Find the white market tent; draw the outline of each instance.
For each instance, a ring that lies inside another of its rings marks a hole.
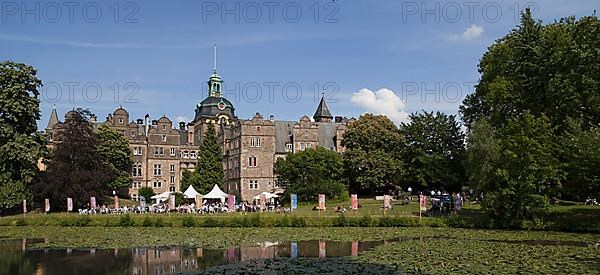
[[[164,201],[168,199],[169,199],[169,197],[171,193],[167,191],[168,192],[164,192],[160,194],[153,196],[150,198],[158,201]]]
[[[269,200],[273,198],[275,198],[279,197],[279,196],[273,193],[266,192],[262,192],[262,193],[254,197],[253,198],[253,199],[258,200],[260,200],[261,195],[263,195],[264,194],[266,199]]]
[[[184,198],[191,199],[195,199],[196,197],[196,195],[202,195],[196,191],[192,185],[190,185],[186,190],[184,193]]]
[[[210,192],[203,196],[203,199],[220,199],[223,203],[228,196],[229,195],[225,193],[215,184],[213,188]]]

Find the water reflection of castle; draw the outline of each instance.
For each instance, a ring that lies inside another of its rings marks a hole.
[[[27,249],[33,242],[24,240],[16,242],[9,246],[0,245],[0,257],[7,258],[14,258],[19,270],[25,270],[27,274],[84,274],[88,275],[99,274],[132,274],[136,275],[157,274],[169,274],[201,270],[214,266],[233,264],[245,261],[261,259],[278,258],[317,257],[322,258],[326,257],[355,256],[363,251],[384,243],[383,241],[363,242],[308,241],[290,242],[265,242],[252,245],[234,247],[227,249],[179,248],[169,248],[97,249]]]

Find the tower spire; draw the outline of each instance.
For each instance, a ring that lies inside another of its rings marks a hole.
[[[213,45],[214,53],[214,64],[213,68],[215,72],[217,69],[217,48],[216,44]]]

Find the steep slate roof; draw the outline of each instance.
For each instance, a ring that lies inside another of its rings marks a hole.
[[[297,122],[295,121],[275,121],[275,149],[276,153],[287,153],[286,143],[291,143],[291,138],[293,127]]]
[[[59,123],[58,116],[56,110],[57,109],[53,106],[49,121],[47,126],[46,129],[52,129],[55,124]]]
[[[332,119],[333,117],[330,111],[329,110],[324,98],[324,96],[323,96],[315,113],[313,117],[316,120],[318,120],[318,118],[328,118]]]
[[[338,124],[331,122],[320,122],[322,123],[317,123],[318,125],[319,136],[318,137],[319,147],[323,147],[330,150],[335,150],[335,146],[334,139],[336,135],[336,131]]]

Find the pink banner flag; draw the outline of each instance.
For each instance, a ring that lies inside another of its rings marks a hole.
[[[67,211],[73,211],[73,203],[72,198],[68,197],[67,200]]]
[[[230,212],[234,212],[235,210],[235,202],[236,198],[235,195],[229,195],[228,198],[228,209]]]
[[[391,196],[389,195],[384,195],[384,201],[383,205],[384,209],[390,209],[391,207]]]
[[[90,197],[90,209],[95,209],[97,207],[96,204],[96,198],[94,197]]]
[[[23,213],[27,213],[27,201],[25,200],[24,199],[22,205],[23,209]]]
[[[357,194],[352,194],[351,197],[351,209],[354,210],[358,210],[358,199]]]
[[[117,195],[115,195],[114,198],[114,206],[115,210],[117,208],[119,208],[119,199]]]
[[[324,210],[326,209],[325,200],[325,194],[320,194],[318,195],[319,199],[319,210]]]
[[[262,194],[261,192],[260,198],[260,202],[261,210],[265,210],[266,206],[266,194]]]
[[[169,196],[169,210],[175,209],[175,194],[174,196],[173,194]]]
[[[419,199],[420,211],[426,211],[426,202],[427,200],[425,195],[420,195]]]
[[[49,199],[45,199],[45,212],[49,212],[50,210],[50,203]]]
[[[358,241],[353,241],[351,245],[351,256],[358,256],[359,249],[359,245]]]
[[[195,198],[195,206],[198,210],[199,209],[202,207],[202,196],[200,195],[196,195]]]
[[[326,242],[324,241],[319,241],[319,258],[326,258]]]

